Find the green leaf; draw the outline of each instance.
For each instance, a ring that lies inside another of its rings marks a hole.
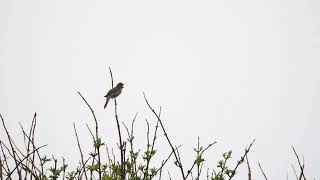
[[[112,178],[108,175],[104,175],[102,178],[102,180],[112,180]]]
[[[94,147],[98,149],[99,148],[104,145],[106,144],[102,142],[101,138],[98,138],[98,139],[94,141]]]

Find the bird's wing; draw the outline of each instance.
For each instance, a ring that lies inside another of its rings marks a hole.
[[[114,95],[114,93],[116,90],[116,88],[111,88],[113,89],[110,89],[106,95],[104,96],[106,97],[110,97],[113,93]]]

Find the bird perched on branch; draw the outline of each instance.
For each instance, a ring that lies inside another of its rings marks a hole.
[[[121,93],[123,88],[124,88],[123,86],[124,84],[120,82],[120,83],[117,84],[117,86],[109,90],[107,94],[103,97],[106,97],[106,101],[104,106],[104,110],[105,109],[108,103],[111,98],[115,98],[119,96]]]

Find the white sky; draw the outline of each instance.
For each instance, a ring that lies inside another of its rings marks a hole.
[[[79,89],[95,109],[100,122],[102,135],[107,143],[114,145],[117,140],[112,105],[108,106],[107,110],[103,110],[104,96],[110,87],[110,79],[107,69],[111,65],[116,80],[125,83],[123,94],[118,98],[121,120],[130,124],[135,112],[139,112],[136,133],[138,144],[141,148],[145,141],[145,117],[152,123],[156,123],[144,102],[142,92],[145,91],[153,106],[163,106],[163,116],[168,132],[175,144],[183,144],[181,151],[185,164],[189,167],[194,156],[192,150],[199,135],[203,143],[219,142],[207,155],[210,168],[215,166],[223,151],[233,149],[237,159],[253,138],[257,139],[249,156],[252,165],[254,179],[262,179],[256,162],[260,161],[270,179],[285,179],[287,171],[290,179],[294,179],[291,163],[297,163],[289,145],[295,146],[298,152],[304,155],[306,164],[305,174],[310,178],[319,178],[320,156],[319,133],[320,83],[320,1],[312,0],[268,0],[252,1],[248,0],[182,1],[72,1],[59,0],[55,1],[36,0],[30,1],[13,0],[0,2],[0,112],[5,118],[13,136],[22,140],[21,134],[17,128],[19,121],[26,126],[30,124],[34,112],[38,112],[38,127],[37,136],[40,144],[49,144],[46,153],[64,157],[72,163],[77,163],[78,153],[71,123],[76,122],[84,148],[89,149],[92,145],[84,123],[93,124],[88,110],[76,92]],[[245,179],[247,172],[244,165],[236,179]],[[168,145],[161,139],[158,148],[169,152]],[[175,169],[171,169],[173,176],[179,177]],[[4,135],[2,129],[0,133],[2,139]]]

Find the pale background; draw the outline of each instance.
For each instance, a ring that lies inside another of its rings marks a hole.
[[[30,123],[34,112],[38,112],[37,144],[50,144],[43,153],[54,154],[58,157],[64,156],[73,166],[77,163],[78,153],[72,123],[76,123],[84,149],[88,150],[92,145],[84,123],[93,124],[88,110],[75,91],[80,91],[94,107],[99,119],[102,136],[107,143],[115,147],[117,140],[112,104],[103,111],[104,96],[111,85],[107,67],[112,67],[116,82],[120,81],[125,84],[125,89],[118,99],[120,119],[129,124],[135,113],[139,112],[136,129],[137,146],[144,149],[145,139],[145,117],[153,124],[156,122],[143,100],[142,92],[145,91],[151,102],[156,107],[163,106],[163,119],[169,133],[175,144],[183,144],[181,151],[184,163],[189,167],[194,156],[193,151],[198,135],[204,144],[214,141],[220,142],[206,154],[210,167],[215,167],[223,151],[234,149],[234,157],[239,158],[245,147],[255,138],[257,139],[249,156],[253,170],[253,179],[263,179],[257,168],[257,161],[261,162],[269,179],[285,179],[288,172],[290,179],[294,179],[291,163],[297,164],[290,146],[295,146],[298,152],[304,155],[306,164],[305,172],[308,178],[320,178],[320,134],[319,130],[320,86],[320,0],[268,0],[252,1],[248,0],[178,1],[77,1],[12,0],[0,2],[0,112],[4,117],[13,137],[19,138],[18,143],[22,143],[22,136],[18,128],[18,121],[27,127]],[[162,139],[157,146],[167,154],[169,150],[167,143]],[[247,172],[244,164],[237,179],[245,179]],[[171,170],[173,177],[180,177],[176,168],[166,166]],[[3,129],[0,130],[0,137],[4,138]]]

